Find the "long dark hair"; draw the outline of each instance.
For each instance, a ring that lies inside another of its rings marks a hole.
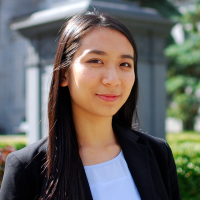
[[[132,127],[133,119],[133,115],[137,116],[136,106],[138,97],[138,86],[137,63],[138,54],[135,42],[127,27],[117,20],[106,14],[91,12],[90,13],[75,15],[69,19],[61,34],[55,59],[54,68],[51,84],[49,95],[48,111],[49,125],[49,140],[47,153],[46,172],[46,178],[43,185],[43,189],[41,199],[46,200],[62,200],[66,199],[75,200],[84,200],[84,193],[80,169],[81,160],[79,154],[79,148],[72,116],[70,95],[68,87],[62,87],[60,86],[63,73],[70,73],[70,67],[74,53],[77,51],[80,46],[80,41],[83,36],[87,34],[93,29],[97,27],[104,27],[116,30],[125,35],[131,44],[134,50],[134,59],[135,81],[134,85],[128,98],[124,105],[120,109],[113,117],[113,120],[130,128]]]

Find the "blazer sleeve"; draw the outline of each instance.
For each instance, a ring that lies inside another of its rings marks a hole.
[[[25,167],[15,155],[14,152],[8,155],[6,161],[5,170],[3,179],[0,191],[0,200],[31,200],[34,198],[33,197],[30,185],[26,171]]]
[[[171,149],[167,143],[168,142],[165,142],[167,146],[168,154],[168,165],[170,177],[169,176],[170,182],[171,196],[172,200],[182,200],[180,193],[178,179],[177,174],[176,167],[173,155]]]

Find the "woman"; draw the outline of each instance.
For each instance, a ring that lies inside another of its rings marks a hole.
[[[48,110],[49,124],[49,136],[21,150],[10,154],[7,158],[5,172],[0,195],[0,200],[32,200],[36,199],[51,200],[62,200],[66,199],[75,200],[116,200],[120,199],[129,200],[133,199],[138,200],[181,200],[174,160],[170,149],[165,141],[130,129],[137,120],[137,112],[136,107],[138,96],[137,51],[136,45],[128,29],[120,22],[105,14],[89,13],[73,16],[64,28],[58,46],[49,96]]]

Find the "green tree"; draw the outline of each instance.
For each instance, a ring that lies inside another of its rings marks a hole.
[[[136,2],[142,7],[154,8],[155,9],[162,15],[165,17],[170,18],[170,17],[180,15],[179,11],[177,9],[172,3],[167,0],[152,0],[154,1],[150,0],[126,0],[129,1]]]
[[[198,111],[200,104],[200,26],[200,5],[198,2],[196,7],[193,11],[189,11],[179,18],[179,21],[182,23],[185,34],[185,40],[183,44],[173,44],[167,47],[165,53],[169,60],[168,67],[168,78],[166,84],[168,95],[169,104],[167,112],[169,116],[180,118],[183,122],[184,129],[189,130],[193,129],[196,116],[198,115]]]

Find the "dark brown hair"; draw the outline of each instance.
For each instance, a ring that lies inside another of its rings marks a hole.
[[[104,27],[118,31],[125,35],[131,44],[134,50],[134,59],[135,81],[134,85],[128,98],[124,105],[120,109],[113,117],[113,120],[130,128],[132,127],[133,119],[136,120],[137,114],[136,106],[138,97],[138,86],[137,63],[138,54],[135,42],[130,32],[125,25],[107,14],[92,12],[76,15],[70,18],[67,23],[62,32],[59,42],[54,65],[54,69],[51,84],[49,95],[48,111],[49,125],[49,139],[46,165],[47,177],[44,182],[41,199],[46,200],[62,200],[66,199],[75,200],[84,200],[84,193],[80,170],[81,162],[76,134],[72,117],[70,95],[68,87],[60,87],[62,74],[69,71],[73,56],[80,46],[80,41],[83,36],[87,34],[93,29],[97,27]]]

